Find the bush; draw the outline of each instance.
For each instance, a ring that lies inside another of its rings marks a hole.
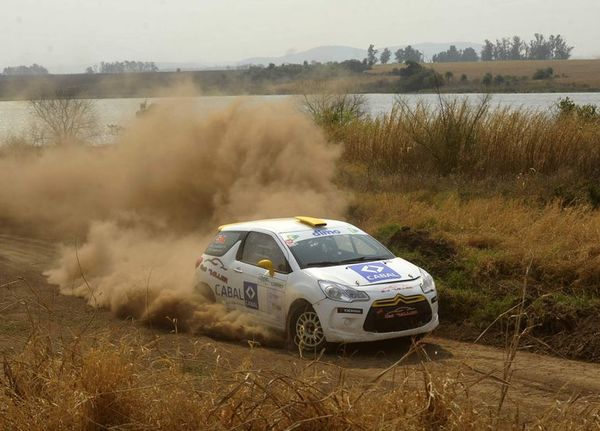
[[[550,67],[543,69],[537,69],[534,73],[532,77],[532,79],[536,80],[540,80],[549,79],[553,77],[554,73],[553,69]]]
[[[370,169],[379,173],[391,174],[399,172],[423,175],[443,175],[458,174],[473,177],[515,176],[530,172],[541,174],[554,174],[560,171],[568,171],[588,182],[600,178],[600,129],[597,122],[584,121],[578,115],[565,117],[523,110],[498,109],[490,110],[490,100],[485,99],[477,105],[454,99],[442,99],[440,106],[432,107],[422,103],[415,106],[399,101],[389,114],[376,118],[365,118],[349,122],[340,132],[339,139],[345,143],[344,158],[355,163],[362,163]]]
[[[342,126],[347,124],[352,121],[362,119],[366,114],[367,102],[365,96],[358,94],[328,94],[323,93],[319,94],[304,95],[302,102],[302,109],[310,115],[316,123],[327,128]]]
[[[560,98],[556,105],[556,109],[558,117],[566,118],[571,117],[575,117],[579,120],[586,121],[584,122],[600,121],[600,109],[595,105],[591,104],[577,105],[570,97]]]

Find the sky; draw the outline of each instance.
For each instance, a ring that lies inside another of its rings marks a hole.
[[[84,67],[101,61],[130,60],[165,62],[228,63],[256,56],[277,56],[322,45],[342,45],[365,48],[371,43],[381,47],[413,43],[462,41],[480,42],[517,34],[529,41],[536,32],[548,35],[561,33],[574,48],[573,57],[600,57],[600,0],[302,0],[0,0],[0,67],[39,63],[56,73]]]

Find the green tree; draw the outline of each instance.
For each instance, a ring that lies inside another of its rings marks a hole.
[[[402,48],[397,49],[394,54],[397,63],[403,63],[406,59],[405,54],[405,50]]]
[[[376,64],[378,60],[377,56],[378,50],[374,48],[376,47],[372,44],[371,43],[367,51],[367,58],[369,66],[372,66]]]
[[[551,35],[549,39],[550,49],[552,54],[552,58],[561,60],[565,59],[569,59],[571,55],[571,51],[573,50],[573,46],[568,46],[566,42],[560,34],[555,36]]]
[[[389,61],[391,57],[391,51],[386,47],[382,52],[380,56],[380,60],[381,64],[387,64]]]
[[[475,49],[471,47],[467,47],[462,51],[461,60],[461,61],[470,62],[474,62],[479,61],[479,56],[475,50]]]
[[[406,61],[410,61],[419,63],[423,61],[424,56],[422,52],[417,49],[414,49],[410,44],[406,48],[402,49],[402,48],[398,49],[395,53],[395,58],[398,63],[402,63]]]
[[[520,60],[526,57],[527,45],[522,41],[520,37],[515,35],[512,39],[510,48],[509,59],[512,60]]]
[[[534,39],[530,41],[529,48],[529,59],[536,60],[543,60],[551,58],[551,50],[549,45],[545,38],[542,34],[536,33],[534,35]]]
[[[481,53],[481,60],[484,61],[491,61],[495,60],[494,55],[494,46],[491,41],[490,41],[486,39],[484,43],[484,46]]]
[[[405,49],[405,61],[413,61],[418,63],[423,62],[423,58],[424,56],[422,52],[416,49],[415,49],[410,45],[408,45]]]

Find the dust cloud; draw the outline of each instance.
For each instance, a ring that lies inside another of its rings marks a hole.
[[[179,99],[175,102],[159,104],[130,125],[115,144],[102,146],[80,146],[49,148],[34,157],[26,159],[0,158],[0,216],[6,222],[27,226],[62,243],[56,265],[46,272],[49,282],[59,286],[61,293],[83,297],[93,306],[108,308],[121,317],[131,317],[161,326],[237,339],[252,337],[267,339],[273,335],[250,321],[247,315],[226,310],[220,304],[209,304],[193,287],[193,264],[218,225],[241,220],[309,214],[331,217],[340,217],[345,209],[345,198],[334,184],[335,166],[340,150],[327,142],[319,129],[293,106],[281,103],[253,105],[236,102],[221,110],[201,109],[191,100]]]

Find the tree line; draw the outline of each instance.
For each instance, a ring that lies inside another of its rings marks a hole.
[[[87,67],[86,73],[90,74],[97,73],[102,73],[106,74],[115,73],[135,73],[154,72],[158,72],[159,69],[154,62],[129,61],[125,60],[126,61],[104,62],[91,66]]]
[[[394,53],[394,57],[397,63],[403,63],[407,61],[418,62],[423,62],[424,58],[424,54],[417,49],[414,49],[410,44],[407,47],[398,49]],[[377,55],[378,51],[372,43],[367,50],[367,58],[362,61],[370,66],[372,66],[379,62],[382,64],[387,64],[390,60],[392,56],[392,51],[386,47],[382,52],[379,57]]]
[[[530,42],[526,42],[516,35],[511,38],[502,38],[494,43],[489,40],[485,40],[481,55],[482,61],[515,60],[562,60],[569,59],[572,51],[574,47],[568,45],[565,39],[560,35],[550,35],[547,39],[543,34],[535,33],[534,38]]]
[[[480,56],[473,47],[468,47],[463,50],[457,49],[455,45],[451,45],[448,50],[434,54],[431,61],[435,63],[448,62],[466,62],[508,60],[560,60],[569,59],[573,49],[560,34],[556,35],[550,35],[547,39],[543,34],[535,33],[534,38],[528,42],[524,41],[520,36],[498,39],[494,43],[486,39]],[[376,55],[379,52],[372,43],[368,48],[366,62],[370,67],[378,63],[385,64],[389,63],[392,58],[392,52],[388,47],[384,48],[380,55]],[[424,56],[422,52],[409,46],[396,50],[394,56],[397,63],[403,63],[407,61],[424,62]]]
[[[4,67],[2,74],[5,75],[46,75],[49,73],[47,69],[37,64],[32,64],[34,65],[28,66],[23,65],[14,67]]]

